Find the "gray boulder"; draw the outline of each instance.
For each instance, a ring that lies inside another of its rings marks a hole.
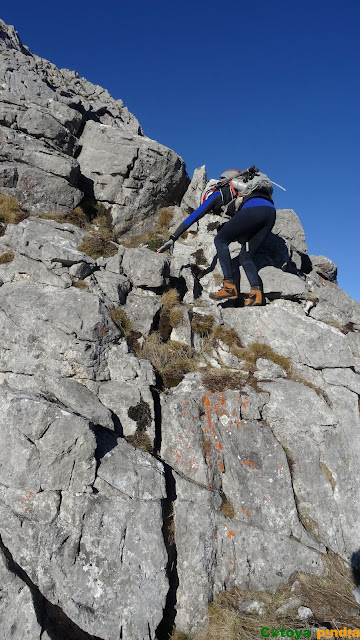
[[[2,488],[0,494],[1,534],[6,547],[47,600],[55,604],[87,634],[108,640],[121,636],[130,640],[144,640],[155,635],[155,631],[162,618],[168,586],[165,573],[166,555],[161,530],[162,517],[159,496],[163,494],[163,482],[159,468],[144,466],[141,452],[134,452],[135,458],[131,463],[133,447],[123,443],[124,468],[128,468],[127,481],[123,478],[120,490],[113,488],[113,495],[108,495],[106,487],[99,487],[96,494],[91,494],[67,491],[45,491],[38,493]],[[149,488],[138,496],[134,491],[134,478],[142,485],[146,484]],[[104,473],[107,478],[106,459]]]
[[[148,336],[155,323],[155,320],[161,307],[161,300],[159,296],[150,291],[146,291],[139,289],[131,291],[127,298],[124,310],[130,321],[133,329],[140,332],[144,337]]]
[[[262,388],[270,393],[270,400],[267,404],[264,415],[275,436],[287,452],[288,458],[291,462],[291,470],[295,494],[297,498],[297,506],[301,520],[308,530],[313,532],[319,541],[347,558],[357,544],[355,539],[359,516],[358,510],[353,508],[356,494],[358,490],[356,476],[354,472],[359,454],[357,442],[349,442],[350,434],[359,426],[359,414],[357,404],[357,396],[349,391],[335,387],[326,389],[327,402],[312,389],[295,382],[284,380],[260,384]],[[349,452],[351,447],[352,454],[349,458],[345,452]],[[316,493],[312,490],[316,484]],[[344,510],[349,514],[344,517]]]
[[[156,435],[155,422],[155,408],[151,388],[155,383],[155,374],[151,365],[148,361],[138,358],[130,352],[126,344],[122,343],[121,345],[112,345],[109,349],[107,354],[108,376],[109,380],[100,384],[98,394],[100,401],[114,413],[119,420],[123,435],[128,436],[138,435],[144,441],[148,442],[149,448],[153,447]]]
[[[277,211],[275,226],[271,232],[280,236],[288,242],[290,248],[296,251],[300,254],[305,254],[307,251],[307,247],[304,230],[298,217],[294,211],[290,209],[281,209]]]
[[[183,160],[171,150],[144,136],[138,121],[119,100],[114,100],[106,90],[80,77],[76,72],[57,68],[49,62],[33,54],[23,46],[14,28],[0,22],[0,127],[4,144],[0,156],[0,192],[16,197],[26,212],[68,213],[81,201],[84,192],[108,205],[111,210],[117,233],[121,234],[135,230],[150,229],[154,224],[154,216],[162,207],[180,202],[189,183]]]
[[[77,248],[88,234],[79,228],[71,224],[61,224],[54,221],[35,217],[30,217],[16,225],[8,225],[5,235],[0,241],[1,245],[11,248],[22,255],[37,261],[41,261],[49,268],[60,265],[69,267],[75,264],[84,262],[95,266],[94,260],[86,254],[80,252]]]
[[[296,275],[285,272],[272,266],[268,266],[263,268],[259,271],[259,275],[262,281],[264,294],[270,298],[280,297],[286,299],[303,299],[306,295],[306,286],[305,281]],[[248,289],[250,289],[250,284]]]
[[[128,232],[135,233],[153,226],[153,216],[161,207],[178,202],[187,186],[188,180],[183,161],[171,150],[144,136],[136,136],[120,129],[116,129],[89,120],[81,137],[82,150],[78,158],[82,172],[93,185],[95,198],[110,205],[116,232],[120,235]]]
[[[191,391],[184,384],[162,397],[162,418],[167,427],[162,434],[161,457],[175,470],[174,482],[177,499],[174,505],[179,588],[177,595],[177,628],[184,633],[194,632],[206,619],[208,601],[225,588],[255,589],[274,588],[306,564],[306,571],[318,573],[323,570],[319,544],[305,529],[299,520],[286,455],[269,428],[261,420],[261,411],[268,399],[267,393],[258,398],[252,388],[213,394],[204,390]],[[274,573],[265,571],[269,561],[273,567],[275,556],[277,569]]]
[[[344,335],[334,328],[328,327],[304,315],[303,317],[277,306],[270,306],[263,308],[223,309],[223,315],[225,326],[235,329],[246,347],[253,342],[263,342],[271,347],[276,353],[314,368],[333,367],[349,367],[353,365],[354,359]]]
[[[96,444],[94,435],[85,420],[46,401],[14,391],[1,384],[0,391],[1,415],[7,419],[1,421],[1,439],[3,443],[0,468],[0,484],[37,493],[41,490],[61,490],[86,491],[95,480],[95,452]]]
[[[0,581],[1,587],[0,610],[1,628],[0,637],[4,640],[8,639],[15,640],[40,640],[43,630],[38,618],[34,603],[33,595],[29,587],[14,573],[9,568],[9,564],[4,554],[0,549]]]
[[[94,273],[93,277],[101,293],[111,302],[115,305],[121,305],[125,304],[130,288],[130,283],[126,277],[122,275],[114,273],[108,270],[99,270]],[[92,288],[90,282],[89,284],[90,288]]]
[[[319,274],[323,278],[336,283],[337,277],[337,267],[328,257],[322,256],[309,255],[310,260],[313,268],[315,272]]]
[[[4,143],[0,156],[0,186],[1,192],[16,198],[24,211],[32,213],[68,213],[82,200],[83,194],[76,186],[80,174],[78,162],[60,151],[55,151],[36,139],[0,125],[0,136]]]
[[[181,201],[181,207],[186,211],[190,212],[198,207],[200,203],[201,197],[207,183],[207,175],[205,165],[203,165],[195,169],[193,175],[192,179]]]
[[[309,312],[311,316],[316,319],[339,328],[344,328],[348,325],[356,330],[360,330],[360,303],[352,299],[346,292],[341,289],[334,283],[323,280],[316,286],[312,288],[312,295],[315,299],[315,303],[313,307]]]
[[[170,258],[164,254],[159,254],[144,248],[137,248],[135,249],[126,249],[122,261],[121,267],[123,272],[129,279],[134,286],[148,288],[159,288],[169,282],[170,268]]]

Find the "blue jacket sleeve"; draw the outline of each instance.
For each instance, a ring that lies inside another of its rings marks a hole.
[[[222,194],[218,191],[216,191],[206,200],[183,221],[179,226],[171,237],[174,241],[178,239],[182,233],[188,229],[192,224],[196,222],[200,219],[207,213],[218,208],[223,204],[222,199]]]

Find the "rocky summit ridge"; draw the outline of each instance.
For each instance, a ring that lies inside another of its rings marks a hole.
[[[190,183],[182,160],[174,152],[145,137],[135,117],[103,89],[36,56],[24,46],[13,28],[0,21],[0,331],[0,577],[0,638],[7,640],[165,640],[176,626],[178,634],[196,634],[208,621],[208,604],[223,592],[237,594],[237,611],[259,615],[259,630],[270,614],[264,593],[290,586],[283,612],[294,608],[296,623],[331,625],[334,613],[319,609],[300,591],[301,575],[313,580],[332,579],[331,561],[357,564],[360,525],[359,488],[360,305],[337,286],[335,263],[323,256],[309,255],[301,222],[293,210],[278,210],[274,231],[257,258],[267,303],[262,309],[215,303],[208,297],[221,278],[213,241],[222,217],[206,216],[176,244],[173,257],[149,249],[165,227],[176,228],[186,211],[196,207],[206,176],[205,166],[196,170]],[[83,217],[81,226],[73,224],[73,209],[83,202],[84,193],[101,209],[103,220]],[[359,627],[359,605],[351,590],[342,618]],[[15,207],[13,197],[17,199],[21,216],[6,216],[6,207]],[[245,274],[240,270],[240,291],[249,290]],[[105,218],[107,237],[99,237]],[[233,245],[234,268],[239,247]]]

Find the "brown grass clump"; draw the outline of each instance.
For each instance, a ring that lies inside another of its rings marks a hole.
[[[294,577],[291,583],[280,586],[276,592],[264,591],[249,591],[234,589],[219,595],[209,607],[209,627],[205,631],[185,637],[189,640],[253,640],[261,636],[261,629],[265,627],[272,629],[304,629],[315,630],[321,626],[329,629],[350,628],[360,628],[360,608],[351,592],[355,587],[350,568],[339,557],[332,553],[328,553],[324,560],[328,570],[328,576],[322,577],[300,574]],[[314,618],[307,621],[300,620],[297,616],[298,604],[294,603],[285,614],[278,614],[277,610],[295,597],[300,599],[303,606],[309,607],[313,611]],[[254,601],[261,603],[265,611],[263,615],[256,613],[242,613],[238,610],[242,603]],[[292,592],[291,587],[296,578],[297,584]],[[182,637],[174,634],[171,640]]]
[[[215,320],[212,315],[204,315],[196,313],[193,313],[191,323],[191,327],[193,331],[203,337],[209,336],[213,328]]]
[[[159,321],[158,329],[163,341],[167,341],[170,337],[172,329],[179,325],[181,323],[183,316],[183,312],[179,302],[179,292],[175,289],[170,289],[162,295],[162,306]]]
[[[152,453],[153,449],[152,443],[149,437],[145,432],[141,430],[137,430],[134,435],[126,436],[125,438],[132,446],[145,452]]]
[[[173,307],[169,312],[169,322],[171,327],[174,328],[180,324],[183,318],[183,313],[181,307]]]
[[[9,263],[14,259],[15,255],[13,251],[10,251],[6,252],[1,255],[0,256],[0,265],[3,264]]]
[[[221,392],[227,389],[237,390],[243,388],[248,381],[248,374],[243,372],[230,370],[225,368],[220,369],[209,367],[204,372],[202,375],[202,380],[205,387],[212,392]]]
[[[0,222],[4,224],[6,228],[7,224],[17,224],[28,217],[29,214],[22,211],[16,199],[8,195],[0,194]]]
[[[258,358],[264,358],[269,360],[280,366],[289,374],[291,370],[291,363],[289,359],[278,354],[269,346],[263,343],[254,343],[245,348],[237,349],[235,355],[240,358],[245,360],[251,364],[255,364]]]
[[[86,237],[83,241],[78,247],[78,250],[90,256],[95,260],[101,257],[107,258],[113,256],[117,253],[118,249],[114,242],[105,237],[97,235],[93,235],[90,237]]]
[[[205,256],[204,252],[202,248],[198,248],[193,254],[190,255],[195,259],[195,264],[199,266],[203,266],[207,265],[207,260]]]
[[[86,230],[90,230],[90,225],[89,221],[80,207],[76,207],[73,211],[67,214],[62,214],[56,213],[52,214],[48,213],[44,214],[39,214],[38,217],[42,219],[46,219],[55,221],[58,223],[63,224],[67,223],[72,224]]]
[[[162,378],[165,387],[174,386],[179,383],[185,374],[196,369],[196,365],[193,350],[188,346],[179,342],[173,341],[164,342],[159,332],[154,332],[146,338],[143,345],[138,354],[140,358],[148,359],[152,364]]]
[[[226,496],[224,492],[221,492],[222,503],[220,509],[223,515],[229,519],[233,519],[236,515],[235,510],[232,503]]]
[[[170,639],[168,640],[191,640],[190,636],[187,635],[175,630]]]
[[[235,329],[225,327],[221,325],[217,325],[213,330],[211,334],[210,338],[213,343],[218,343],[218,341],[222,341],[225,344],[231,348],[237,347],[239,348],[243,347],[241,341]]]
[[[161,300],[162,304],[162,308],[165,310],[169,310],[174,307],[176,307],[179,303],[179,294],[177,290],[173,288],[171,288],[163,294]]]
[[[147,232],[126,238],[119,237],[118,242],[128,248],[136,248],[140,246],[145,246],[149,249],[155,251],[169,239],[169,232],[168,228],[171,222],[174,213],[168,209],[163,209],[159,211],[157,223],[155,227]]]
[[[163,231],[167,231],[172,221],[174,213],[170,209],[166,208],[164,208],[159,211],[158,216],[158,226],[159,230]]]
[[[96,233],[103,236],[105,235],[109,236],[109,239],[114,240],[112,233],[112,220],[110,212],[106,209],[104,205],[92,199],[87,198],[83,200],[81,204],[74,208],[71,212],[64,214],[55,213],[39,214],[38,217],[45,219],[53,220],[61,224],[69,223],[74,225],[91,233]]]
[[[110,312],[110,315],[113,321],[118,327],[122,329],[125,335],[129,334],[132,330],[132,324],[124,309],[118,307],[114,307]]]
[[[73,281],[73,286],[80,289],[87,291],[89,291],[89,288],[86,282],[85,281],[80,279],[81,280]]]

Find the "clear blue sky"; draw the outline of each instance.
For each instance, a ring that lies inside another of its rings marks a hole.
[[[115,98],[121,98],[138,119],[147,135],[172,148],[184,158],[190,176],[195,167],[206,164],[209,177],[217,177],[225,168],[244,168],[254,163],[274,180],[287,188],[286,194],[277,188],[275,194],[277,208],[293,208],[299,216],[305,229],[309,253],[330,257],[339,267],[339,285],[360,302],[358,243],[360,234],[359,188],[360,176],[360,0],[260,0],[249,2],[221,3],[214,0],[152,1],[108,0],[104,3],[87,0],[52,2],[41,0],[16,0],[1,7],[0,17],[18,30],[23,41],[35,53],[62,67],[73,69],[91,81],[107,88]]]

